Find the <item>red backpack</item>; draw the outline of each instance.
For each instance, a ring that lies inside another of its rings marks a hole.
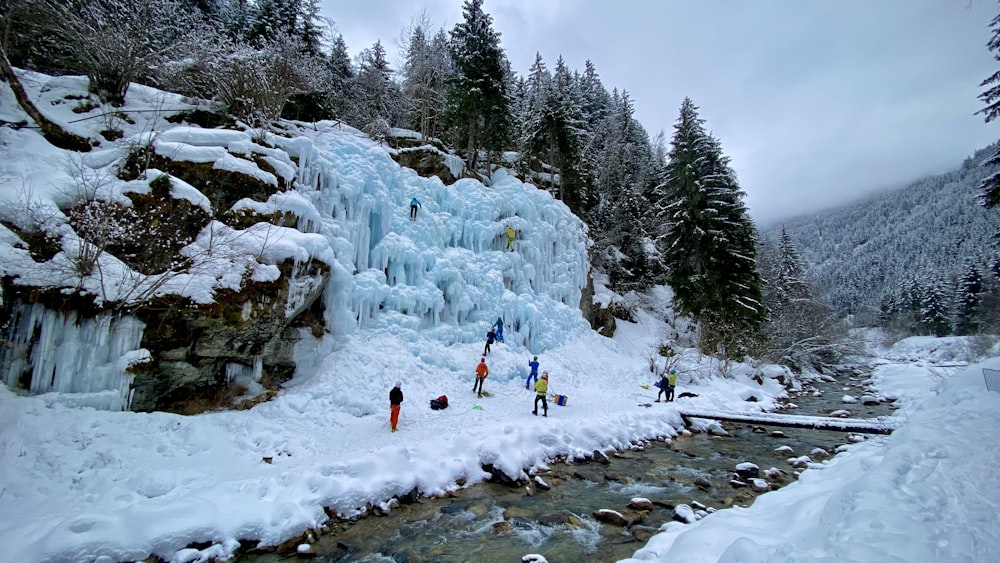
[[[444,409],[448,407],[448,400],[446,396],[442,395],[437,398],[430,401],[430,408],[433,410],[439,410]]]

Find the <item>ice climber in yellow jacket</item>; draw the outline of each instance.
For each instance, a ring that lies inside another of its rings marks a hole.
[[[536,392],[536,396],[534,402],[534,407],[533,414],[537,416],[538,404],[540,400],[543,408],[543,416],[547,417],[547,392],[549,375],[547,371],[543,371],[541,378],[536,382],[534,387]]]

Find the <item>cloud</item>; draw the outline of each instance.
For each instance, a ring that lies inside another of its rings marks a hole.
[[[855,200],[875,190],[896,187],[923,176],[959,166],[963,158],[1000,137],[996,129],[974,114],[981,108],[979,83],[998,67],[985,46],[991,35],[988,25],[996,11],[996,4],[963,0],[841,0],[837,2],[791,2],[780,0],[737,2],[572,1],[486,0],[483,7],[490,13],[515,70],[525,74],[538,51],[550,67],[561,54],[570,68],[581,70],[588,59],[594,63],[606,87],[628,91],[636,103],[637,117],[652,136],[663,129],[669,137],[682,99],[689,95],[698,105],[709,129],[719,138],[740,179],[752,215],[760,225]],[[388,0],[324,0],[323,5],[337,21],[353,54],[380,38],[388,46],[424,7],[435,22],[449,30],[461,17],[461,0],[434,0],[414,5]]]

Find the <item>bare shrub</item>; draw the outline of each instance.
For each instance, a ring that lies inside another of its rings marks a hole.
[[[194,26],[191,14],[180,8],[176,0],[38,0],[34,5],[33,19],[41,24],[54,48],[51,53],[58,63],[70,69],[86,73],[89,80],[89,89],[103,101],[119,106],[123,104],[130,82],[147,78],[155,67],[172,58],[179,46],[184,45],[189,32]]]
[[[325,71],[313,57],[305,56],[301,53],[294,38],[280,36],[260,47],[240,43],[230,49],[222,66],[214,69],[212,79],[216,95],[227,111],[253,128],[264,127],[278,119],[284,106],[292,95],[315,91]]]

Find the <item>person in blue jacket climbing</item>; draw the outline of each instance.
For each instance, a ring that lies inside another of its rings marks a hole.
[[[413,197],[410,203],[410,221],[415,221],[416,220],[418,208],[421,207],[421,204],[417,198]]]
[[[503,333],[504,323],[500,316],[496,321],[493,326],[495,329],[497,342],[501,343],[505,342],[504,341]]]
[[[525,389],[530,389],[530,383],[534,380],[537,384],[538,378],[538,370],[539,366],[538,357],[534,356],[532,360],[528,362],[530,369],[529,375],[526,380]]]

